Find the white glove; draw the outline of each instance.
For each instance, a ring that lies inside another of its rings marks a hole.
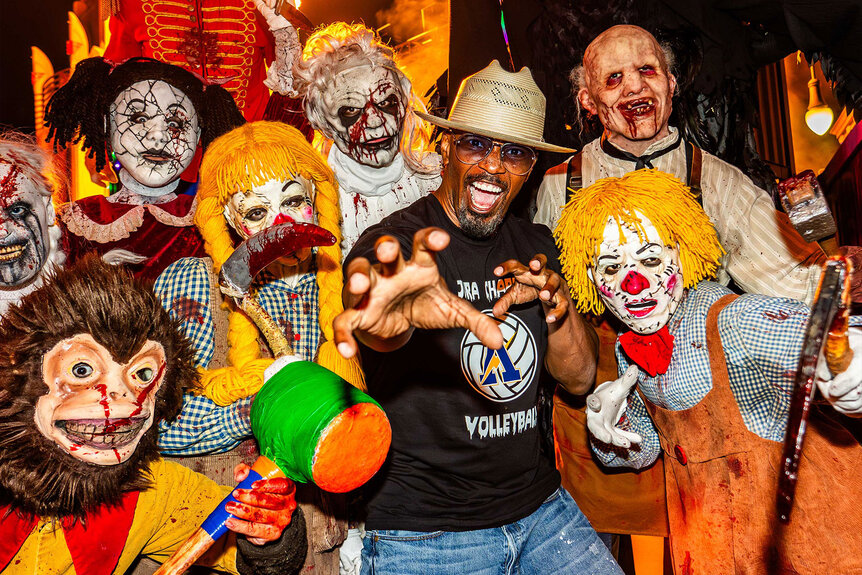
[[[264,380],[265,382],[269,380],[283,368],[290,363],[297,361],[302,361],[301,357],[294,355],[284,355],[275,359],[264,371]]]
[[[111,265],[132,264],[139,264],[150,258],[121,248],[115,248],[102,255],[101,258],[104,262]]]
[[[363,546],[363,537],[362,530],[358,529],[349,529],[346,537],[339,550],[339,562],[340,564],[339,575],[359,575],[361,570],[361,554]]]
[[[260,13],[265,19],[270,31],[275,31],[283,28],[292,27],[292,24],[278,12],[275,9],[278,3],[278,0],[255,0],[255,6]]]
[[[625,412],[627,405],[627,398],[638,379],[638,367],[632,364],[622,376],[616,380],[605,382],[596,387],[596,391],[587,398],[588,409],[586,411],[588,429],[596,439],[604,443],[626,448],[630,447],[632,443],[641,443],[642,439],[638,434],[620,429],[615,426]]]
[[[826,366],[826,360],[821,356],[818,366],[816,381],[821,392],[837,411],[855,417],[862,417],[862,328],[852,327],[848,329],[849,346],[853,353],[853,358],[847,370],[833,377]]]

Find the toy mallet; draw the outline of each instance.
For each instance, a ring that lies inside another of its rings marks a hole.
[[[277,477],[287,477],[298,482],[313,482],[324,491],[345,492],[358,488],[373,476],[385,461],[391,439],[391,430],[387,418],[377,402],[326,368],[291,356],[292,349],[281,331],[250,293],[252,281],[256,274],[281,256],[301,248],[334,243],[335,239],[329,232],[310,224],[287,223],[272,227],[250,238],[235,250],[222,267],[219,280],[224,291],[235,298],[240,306],[260,327],[274,351],[278,349],[280,369],[269,377],[254,399],[251,410],[251,429],[259,444],[261,455],[253,465],[246,480],[237,485],[237,489],[250,489],[254,481]],[[219,538],[227,532],[225,522],[230,515],[225,509],[226,503],[235,499],[229,495],[176,552],[156,571],[156,575],[183,573]]]
[[[794,227],[807,242],[817,241],[829,257],[838,254],[838,246],[835,236],[837,229],[831,212],[826,201],[818,180],[812,170],[806,170],[794,176],[779,182],[778,187],[780,200],[783,207]]]

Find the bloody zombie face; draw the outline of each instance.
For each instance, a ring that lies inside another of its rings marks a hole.
[[[36,402],[35,419],[39,431],[75,458],[95,465],[114,465],[126,461],[134,452],[140,440],[152,425],[154,420],[156,395],[163,380],[166,363],[165,351],[161,344],[148,340],[136,354],[125,364],[116,363],[109,351],[88,334],[79,334],[61,341],[45,354],[42,365],[44,382],[50,390]]]
[[[383,67],[357,66],[343,71],[336,76],[330,90],[324,94],[324,109],[326,120],[331,130],[335,145],[344,153],[359,163],[374,167],[388,166],[397,155],[405,111],[405,98],[396,72]]]
[[[142,80],[133,84],[119,94],[111,105],[110,114],[110,140],[112,148],[123,168],[138,182],[148,188],[158,189],[179,178],[182,173],[192,163],[201,133],[197,113],[191,101],[182,91],[161,80]]]
[[[12,289],[27,284],[38,274],[46,263],[49,247],[49,213],[50,197],[40,192],[35,183],[23,173],[20,165],[0,159],[0,289]]]
[[[672,107],[671,99],[676,86],[676,80],[668,71],[663,52],[654,37],[644,30],[635,26],[615,26],[602,34],[591,43],[584,54],[584,74],[585,86],[579,90],[578,99],[582,107],[590,113],[599,117],[609,141],[622,149],[638,153],[646,148],[651,143],[668,135],[668,121]]]
[[[611,217],[608,221],[598,255],[590,273],[602,300],[609,310],[635,332],[641,334],[653,333],[664,327],[675,311],[683,295],[684,287],[678,247],[665,245],[657,230],[647,218],[638,214],[644,229],[644,237],[639,238],[636,231],[627,227],[620,227]]]
[[[456,149],[456,139],[463,135],[448,133],[441,142],[441,149],[444,167],[443,173],[444,183],[440,190],[445,190],[444,195],[438,195],[448,216],[469,236],[479,239],[488,237],[494,233],[504,218],[508,209],[530,172],[520,175],[515,175],[508,170],[501,159],[501,148],[499,143],[494,143],[493,148],[484,159],[474,164],[469,164],[459,159]]]
[[[244,239],[277,224],[288,222],[314,223],[313,196],[313,185],[309,180],[301,176],[293,176],[285,179],[272,179],[261,185],[255,186],[249,191],[234,193],[225,207],[225,216],[233,229]],[[311,252],[309,248],[304,248],[299,251],[280,258],[283,264],[292,265],[308,258]]]

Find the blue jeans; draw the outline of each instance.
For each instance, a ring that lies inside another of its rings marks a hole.
[[[569,494],[560,487],[535,512],[521,520],[500,527],[460,532],[421,532],[398,530],[368,530],[363,542],[361,575],[528,575],[532,574],[551,575],[556,573],[570,575],[622,575],[622,571]]]

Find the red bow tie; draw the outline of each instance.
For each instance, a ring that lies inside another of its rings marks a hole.
[[[635,363],[653,377],[659,374],[664,374],[667,370],[672,357],[674,336],[670,334],[666,326],[652,334],[643,335],[630,331],[625,333],[619,337],[619,341],[627,356]]]

